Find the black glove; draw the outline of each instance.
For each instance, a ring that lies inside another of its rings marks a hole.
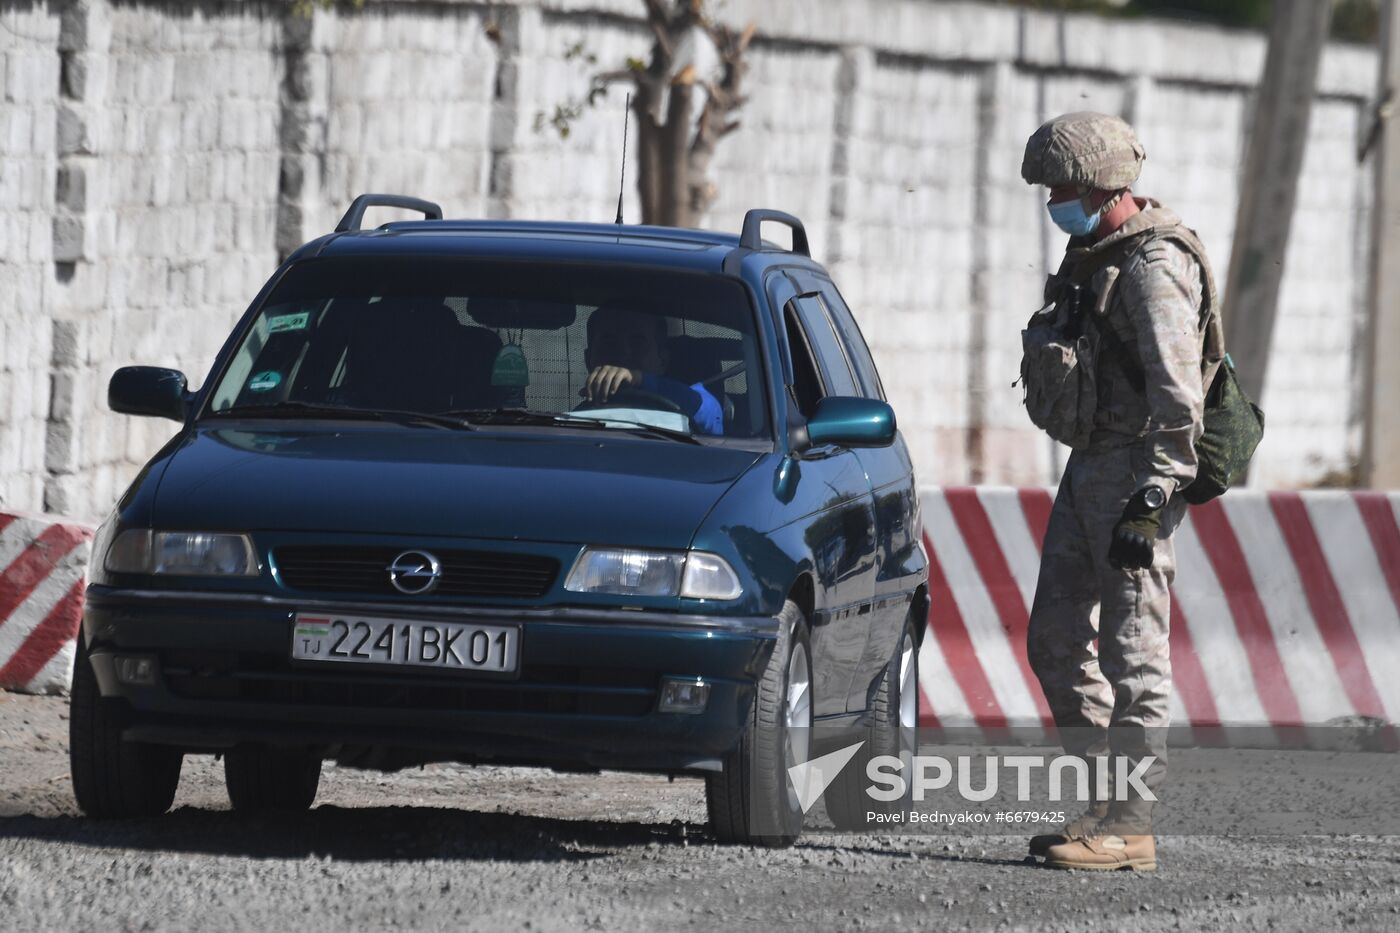
[[[1152,566],[1154,544],[1161,521],[1161,513],[1166,501],[1164,492],[1157,486],[1147,486],[1135,493],[1125,506],[1123,513],[1114,530],[1107,560],[1115,569],[1146,569]]]

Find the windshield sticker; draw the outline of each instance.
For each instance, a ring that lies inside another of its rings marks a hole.
[[[310,312],[305,312],[272,316],[267,319],[268,334],[273,334],[290,331],[305,330],[309,322]]]
[[[522,348],[515,344],[507,344],[498,352],[493,363],[491,375],[491,385],[498,387],[521,387],[529,385],[528,363]]]
[[[256,374],[248,381],[247,388],[253,392],[268,392],[279,386],[282,380],[281,373],[274,371],[265,371]]]

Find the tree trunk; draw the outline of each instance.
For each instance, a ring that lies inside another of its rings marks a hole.
[[[668,226],[685,227],[694,225],[690,210],[688,162],[686,152],[690,131],[690,118],[694,91],[693,68],[688,68],[671,83],[665,124],[659,128],[659,143],[657,147],[661,177],[661,198],[658,207],[657,223]]]
[[[661,182],[664,175],[664,168],[659,153],[660,128],[654,112],[653,96],[650,91],[639,84],[633,104],[637,125],[637,158],[638,168],[637,183],[641,206],[641,222],[645,224],[656,223],[660,212],[659,207],[661,200]]]
[[[631,73],[636,90],[632,109],[637,119],[638,185],[643,223],[693,228],[714,200],[716,189],[707,175],[717,141],[739,126],[730,116],[744,101],[737,88],[748,67],[744,57],[755,30],[751,24],[741,33],[711,22],[704,11],[704,0],[645,0],[648,24],[654,37],[650,61],[645,68],[635,66]],[[714,45],[725,67],[717,84],[702,80],[693,63],[685,63],[676,74],[676,51],[688,34],[699,29]],[[697,86],[704,92],[703,101],[697,101]],[[695,118],[697,102],[701,111]]]

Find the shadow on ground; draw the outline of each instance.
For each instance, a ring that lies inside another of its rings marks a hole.
[[[250,815],[183,807],[158,818],[102,821],[70,816],[48,818],[25,816],[0,818],[0,837],[103,848],[290,859],[318,857],[355,861],[393,860],[460,860],[578,862],[604,857],[618,848],[681,845],[706,838],[704,826],[692,823],[655,824],[561,819],[506,813],[419,807],[343,808],[323,805],[303,814]]]

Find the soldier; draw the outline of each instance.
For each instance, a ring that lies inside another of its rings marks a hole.
[[[1049,187],[1049,217],[1071,237],[1061,269],[1046,285],[1047,303],[1074,312],[1070,344],[1091,348],[1091,359],[1083,359],[1089,404],[1072,406],[1074,425],[1041,426],[1073,446],[1049,521],[1028,633],[1028,653],[1068,754],[1082,756],[1095,774],[1094,757],[1123,756],[1131,768],[1153,756],[1142,783],[1158,788],[1165,773],[1165,740],[1171,679],[1168,643],[1170,585],[1174,576],[1173,532],[1184,514],[1186,503],[1178,493],[1196,474],[1195,440],[1201,435],[1205,392],[1223,355],[1212,277],[1201,243],[1171,211],[1131,193],[1146,154],[1131,127],[1116,116],[1075,112],[1049,120],[1030,137],[1021,170],[1025,182]],[[1055,833],[1032,838],[1031,851],[1056,868],[1155,870],[1155,845],[1150,826],[1151,801],[1111,784],[1095,797],[1086,813]],[[1038,373],[1022,367],[1032,394]]]

